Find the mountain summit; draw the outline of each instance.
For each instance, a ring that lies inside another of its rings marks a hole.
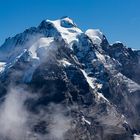
[[[0,126],[3,130],[0,130],[0,139],[3,140],[83,140],[134,140],[136,136],[140,134],[140,113],[139,109],[140,105],[140,63],[140,50],[133,50],[124,46],[122,42],[117,42],[111,45],[103,33],[97,29],[90,29],[85,32],[79,29],[77,25],[68,17],[64,17],[55,21],[49,20],[42,21],[38,27],[32,27],[17,35],[11,38],[6,39],[5,43],[0,48]]]

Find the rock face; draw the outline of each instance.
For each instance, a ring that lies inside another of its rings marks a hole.
[[[12,38],[8,38],[0,48],[0,117],[0,127],[4,129],[0,131],[0,139],[3,140],[72,140],[134,140],[133,134],[140,134],[140,113],[139,109],[140,105],[140,70],[139,72],[140,64],[140,52],[125,47],[122,43],[118,42],[112,45],[109,44],[105,36],[98,30],[89,29],[86,33],[82,32],[70,18],[65,17],[55,21],[43,20],[39,26],[28,29]]]

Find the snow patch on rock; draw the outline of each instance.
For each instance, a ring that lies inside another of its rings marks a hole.
[[[4,62],[0,62],[0,73],[3,72],[6,66],[6,63]]]
[[[60,63],[65,67],[72,65],[70,62],[67,61],[69,60],[63,59],[58,62]]]
[[[93,44],[96,44],[100,46],[100,44],[101,44],[103,39],[103,35],[101,31],[97,29],[89,29],[84,33],[92,40]]]
[[[57,49],[56,48],[56,46],[54,44],[54,38],[50,37],[48,38],[41,38],[30,47],[29,51],[33,59],[40,59],[40,61],[41,61],[46,58],[49,54],[48,55],[48,51],[53,50]]]
[[[52,23],[57,30],[58,30],[62,37],[66,42],[66,43],[70,44],[75,41],[77,41],[78,43],[77,35],[82,33],[82,31],[76,27],[76,26],[71,19],[67,18],[63,18],[65,19],[54,20],[56,21],[47,20],[46,22],[48,22]]]

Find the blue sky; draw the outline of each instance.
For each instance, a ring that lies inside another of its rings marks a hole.
[[[43,19],[51,19],[51,20],[60,18],[63,16],[68,16],[72,18],[79,27],[84,31],[89,28],[99,28],[107,37],[110,43],[112,43],[119,40],[125,43],[129,47],[140,49],[140,0],[0,0],[0,44],[2,44],[7,37],[12,36],[18,33],[22,32],[27,28],[38,25]]]

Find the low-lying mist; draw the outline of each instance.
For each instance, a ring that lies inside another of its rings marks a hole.
[[[13,87],[13,86],[9,88],[9,91],[5,97],[4,101],[1,103],[0,108],[0,139],[3,140],[44,140],[48,139],[53,140],[62,140],[64,139],[64,135],[71,126],[71,117],[67,115],[66,110],[62,105],[51,104],[46,107],[46,106],[39,107],[38,112],[39,113],[36,113],[30,112],[27,105],[25,105],[26,100],[30,98],[30,99],[33,98],[37,100],[38,96],[35,96],[31,93],[27,91],[22,87]],[[43,127],[38,125],[42,123],[40,122],[44,122]],[[46,131],[43,134],[42,131]],[[38,126],[38,128],[34,128]],[[41,129],[43,130],[38,130]]]

